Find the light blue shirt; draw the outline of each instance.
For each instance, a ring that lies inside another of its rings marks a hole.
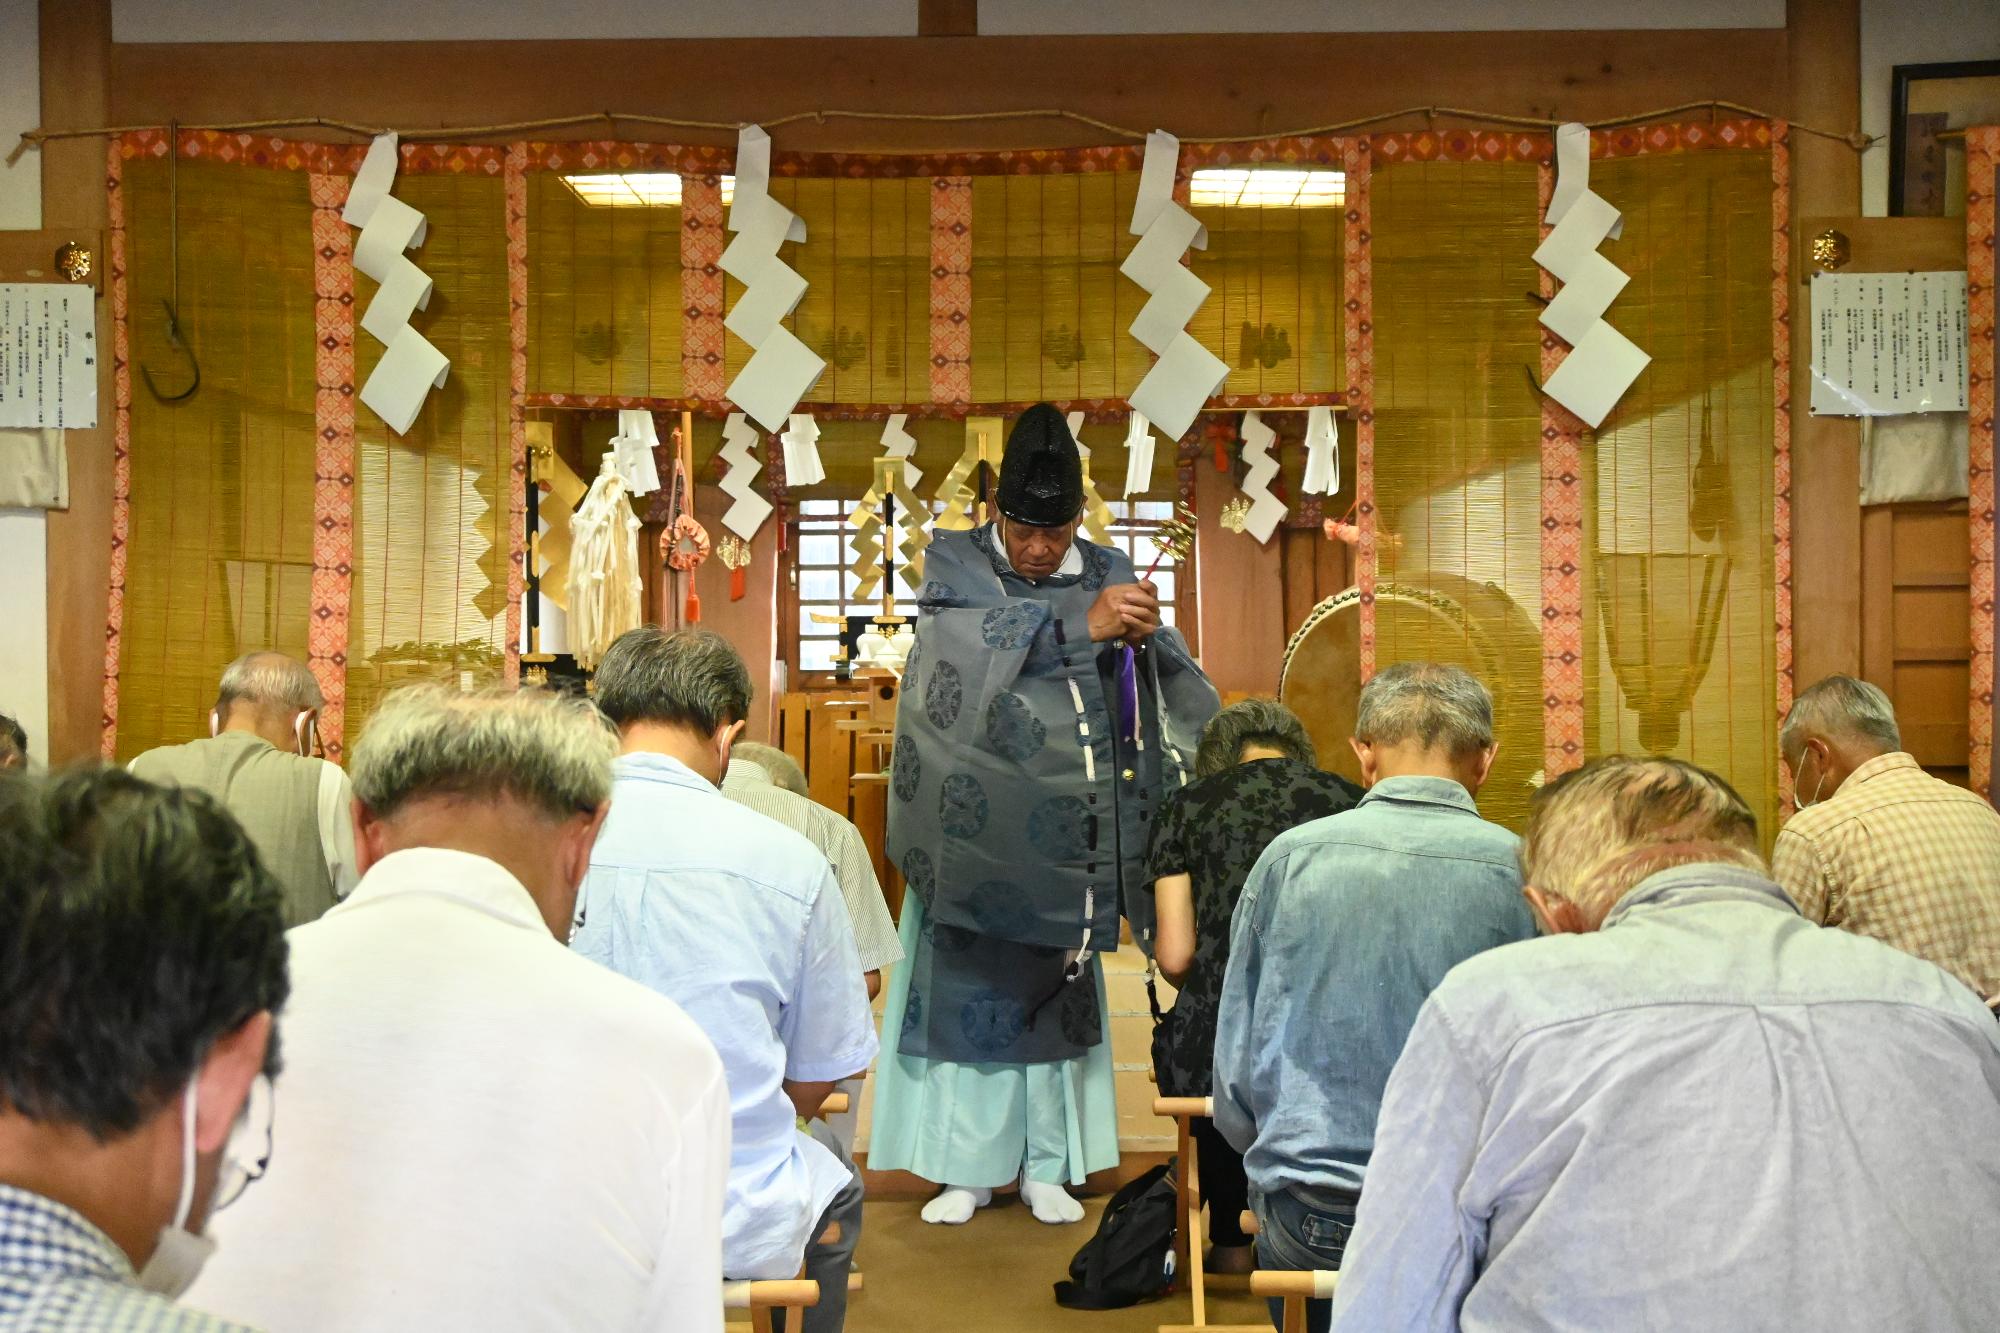
[[[1214,1118],[1217,1128],[1244,1154],[1248,1180],[1259,1195],[1295,1186],[1357,1190],[1368,1165],[1382,1091],[1412,1023],[1429,993],[1453,966],[1477,952],[1534,935],[1534,920],[1522,897],[1515,834],[1480,818],[1467,789],[1450,779],[1408,776],[1380,780],[1354,809],[1304,824],[1274,839],[1253,868],[1233,919],[1230,958],[1221,997],[1215,1052]]]
[[[832,1082],[865,1071],[877,1051],[877,1040],[845,904],[826,857],[801,836],[724,796],[686,766],[661,754],[629,754],[615,761],[612,808],[594,849],[571,942],[576,951],[669,997],[701,1027],[721,1057],[730,1097],[733,1143],[723,1222],[723,1266],[727,1277],[747,1279],[794,1278],[820,1216],[849,1178],[848,1168],[830,1151],[801,1132],[783,1082]]]
[[[1333,1326],[1348,1330],[1991,1330],[2000,1299],[2000,1026],[1973,994],[1941,969],[1876,941],[1804,921],[1776,883],[1743,868],[1710,864],[1662,871],[1631,890],[1595,934],[1555,936],[1487,953],[1453,970],[1423,1009],[1387,1089],[1372,1163],[1334,1305]]]

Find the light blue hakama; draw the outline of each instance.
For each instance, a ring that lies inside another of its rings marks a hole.
[[[916,893],[905,897],[899,934],[910,964],[893,970],[885,1015],[867,1159],[870,1170],[907,1170],[937,1183],[977,1188],[1008,1186],[1023,1176],[1040,1183],[1081,1185],[1089,1173],[1117,1166],[1119,1154],[1113,1063],[1108,1031],[1080,1058],[1037,1064],[966,1063],[902,1055],[898,1049],[913,976],[926,973],[930,945],[923,932],[923,907]],[[1101,962],[1091,961],[1101,1024],[1108,1012]]]

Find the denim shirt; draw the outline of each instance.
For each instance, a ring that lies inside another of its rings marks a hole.
[[[1454,780],[1430,777],[1393,777],[1378,782],[1356,808],[1303,825],[1275,839],[1254,867],[1235,915],[1215,1048],[1214,1121],[1245,1157],[1249,1183],[1259,1195],[1294,1186],[1358,1190],[1368,1165],[1383,1088],[1424,1000],[1452,967],[1478,952],[1535,935],[1534,920],[1522,896],[1516,835],[1479,817],[1469,792]]]
[[[1628,892],[1594,934],[1552,936],[1477,957],[1452,972],[1425,1006],[1386,1091],[1371,1169],[1333,1308],[1333,1327],[1358,1333],[1547,1330],[1993,1329],[2000,1292],[2000,1028],[1975,996],[1941,969],[1879,942],[1807,922],[1770,878],[1737,866],[1704,863],[1658,872]]]

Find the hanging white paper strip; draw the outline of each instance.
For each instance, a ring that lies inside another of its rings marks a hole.
[[[918,441],[905,429],[908,413],[894,413],[889,416],[880,439],[885,455],[908,460],[912,457]],[[921,469],[912,461],[906,461],[904,469],[905,482],[914,490],[922,478]]]
[[[1128,465],[1124,486],[1124,495],[1128,500],[1146,491],[1151,484],[1155,446],[1148,417],[1135,410],[1130,415],[1125,443],[1128,457]]]
[[[1307,455],[1302,488],[1308,494],[1335,494],[1339,488],[1339,450],[1337,430],[1332,409],[1328,407],[1309,407],[1305,441]]]
[[[619,433],[611,442],[618,469],[630,493],[635,496],[642,496],[658,490],[661,484],[654,451],[658,444],[656,427],[650,410],[628,410],[619,411]]]
[[[1158,358],[1129,398],[1131,406],[1176,441],[1187,432],[1207,399],[1222,388],[1229,367],[1186,332],[1186,326],[1210,294],[1210,288],[1181,262],[1187,248],[1207,248],[1207,230],[1172,198],[1178,155],[1178,139],[1162,130],[1149,134],[1129,231],[1141,238],[1119,269],[1150,295],[1129,331]]]
[[[361,390],[360,399],[397,434],[408,433],[432,388],[442,388],[448,376],[448,358],[408,323],[417,310],[427,309],[434,282],[405,252],[423,245],[428,232],[425,215],[391,194],[399,161],[398,137],[392,133],[375,136],[350,186],[342,221],[361,229],[353,248],[353,268],[380,284],[359,321],[362,329],[385,346],[385,351]]]
[[[1270,490],[1269,484],[1279,473],[1279,462],[1268,452],[1276,439],[1276,432],[1261,420],[1260,412],[1254,410],[1244,413],[1241,433],[1243,438],[1242,455],[1248,466],[1241,490],[1253,501],[1245,522],[1245,530],[1260,543],[1267,543],[1288,510],[1288,506]]]
[[[772,511],[773,505],[752,488],[752,481],[763,465],[749,450],[758,442],[758,433],[743,413],[735,412],[726,417],[723,429],[723,444],[718,454],[728,467],[719,487],[734,501],[723,517],[723,525],[745,541],[751,540]]]
[[[1603,316],[1630,279],[1597,249],[1622,231],[1620,211],[1588,188],[1589,140],[1587,128],[1575,123],[1563,125],[1557,132],[1557,178],[1545,220],[1554,226],[1534,253],[1534,261],[1565,285],[1539,317],[1541,322],[1572,348],[1543,385],[1543,392],[1596,429],[1649,362],[1651,357],[1605,321]]]
[[[787,486],[811,486],[823,481],[826,475],[816,446],[820,431],[810,413],[790,414],[788,427],[782,434]]]
[[[735,235],[718,262],[723,272],[743,283],[744,290],[725,318],[725,327],[753,348],[753,354],[725,391],[732,402],[768,431],[785,430],[794,409],[824,371],[826,362],[782,325],[808,289],[807,280],[777,257],[781,244],[806,240],[805,221],[768,195],[771,142],[763,128],[752,125],[740,131],[728,228]],[[788,480],[810,485],[792,474],[788,456]]]

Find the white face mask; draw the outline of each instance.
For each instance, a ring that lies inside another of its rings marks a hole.
[[[195,1146],[198,1077],[191,1080],[184,1095],[182,1174],[178,1204],[172,1223],[161,1228],[154,1251],[136,1278],[140,1288],[175,1299],[191,1286],[208,1259],[216,1252],[217,1242],[184,1229],[192,1208],[196,1174]]]
[[[1801,798],[1795,791],[1794,800],[1795,811],[1801,811],[1819,803],[1821,793],[1823,789],[1826,774],[1821,763],[1818,781],[1815,783],[1813,796],[1809,799]],[[1802,770],[1804,760],[1802,756],[1800,764]],[[1809,754],[1814,753],[1809,750],[1804,753]]]

